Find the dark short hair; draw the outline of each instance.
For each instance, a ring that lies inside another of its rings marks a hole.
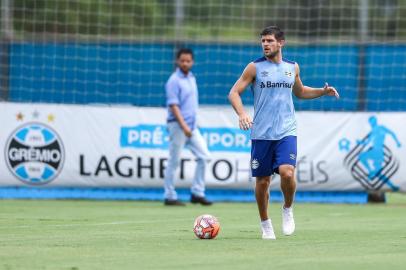
[[[284,32],[277,26],[268,26],[261,31],[260,36],[269,35],[274,35],[277,40],[285,40]]]
[[[194,56],[194,55],[192,50],[188,48],[182,48],[180,49],[179,49],[176,55],[176,59],[179,59],[182,54],[190,54],[192,57],[193,60]]]

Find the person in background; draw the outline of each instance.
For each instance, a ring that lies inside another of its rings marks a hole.
[[[210,158],[210,154],[206,143],[199,130],[196,125],[196,119],[198,108],[198,90],[195,77],[191,71],[194,61],[193,50],[186,48],[182,48],[177,52],[176,59],[177,68],[175,72],[171,75],[166,84],[166,103],[168,110],[167,126],[169,134],[169,157],[167,166],[165,170],[164,189],[164,204],[170,206],[184,206],[185,204],[179,200],[174,186],[175,176],[175,172],[179,166],[181,151],[186,145],[196,157],[196,166],[195,173],[191,189],[191,203],[199,203],[203,205],[210,205],[213,203],[205,198],[205,171],[206,165]]]

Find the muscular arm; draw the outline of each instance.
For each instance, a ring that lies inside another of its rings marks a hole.
[[[295,64],[296,75],[294,84],[293,89],[295,96],[301,99],[312,99],[320,97],[324,95],[335,96],[339,99],[339,97],[338,93],[334,87],[329,87],[327,82],[323,88],[314,88],[306,86],[304,86],[300,78],[300,70],[298,64]]]
[[[229,93],[228,98],[232,106],[239,117],[239,124],[240,128],[244,130],[248,130],[252,125],[252,121],[249,115],[245,111],[242,102],[241,95],[250,83],[252,83],[255,78],[256,72],[255,64],[251,62],[245,69],[240,77],[231,89]]]
[[[170,105],[170,109],[175,117],[177,121],[187,137],[191,137],[192,133],[192,132],[190,128],[186,123],[181,113],[179,106],[175,104],[171,104],[173,105]]]

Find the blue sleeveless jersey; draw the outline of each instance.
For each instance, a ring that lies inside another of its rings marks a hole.
[[[295,112],[292,97],[292,89],[295,79],[295,63],[284,59],[281,63],[274,63],[263,57],[254,61],[256,69],[256,77],[251,87],[254,95],[254,113],[253,126],[251,132],[251,139],[264,140],[279,140],[287,136],[296,136],[296,125]]]

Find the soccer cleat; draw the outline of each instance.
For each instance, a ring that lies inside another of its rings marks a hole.
[[[169,206],[186,206],[186,204],[178,200],[174,199],[165,199],[164,201],[164,205]]]
[[[191,196],[191,203],[196,204],[196,203],[200,203],[202,205],[208,206],[212,205],[212,202],[208,200],[204,197],[200,197],[193,194]]]
[[[276,238],[273,228],[272,223],[270,219],[267,220],[262,222],[261,223],[262,235],[262,239],[267,240],[275,240]]]
[[[282,220],[283,234],[288,236],[293,234],[293,233],[295,230],[295,224],[293,216],[293,207],[287,208],[282,207]]]

